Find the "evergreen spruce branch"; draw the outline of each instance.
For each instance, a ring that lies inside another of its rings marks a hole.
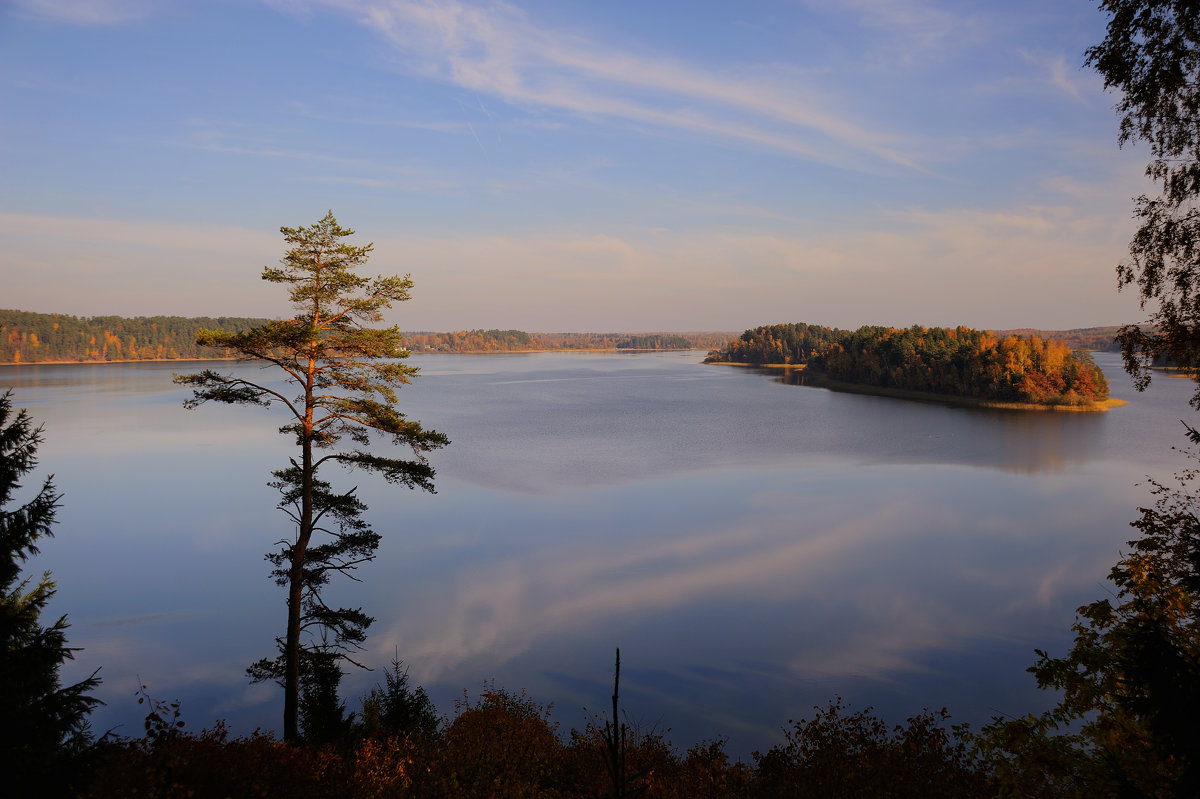
[[[30,500],[17,508],[0,514],[0,550],[10,551],[21,563],[40,553],[36,540],[53,535],[52,527],[63,495],[55,492],[51,475],[46,477],[39,492]],[[0,507],[8,501],[7,491],[0,493]],[[0,565],[0,579],[4,578],[4,568]]]
[[[7,389],[0,397],[0,501],[7,502],[10,498],[13,491],[21,485],[18,481],[21,476],[36,468],[37,464],[36,450],[43,440],[43,426],[32,428],[32,422],[26,410],[21,409],[11,423],[6,424],[11,413],[11,404],[12,389]]]
[[[79,650],[66,645],[67,618],[62,614],[51,624],[44,626],[40,618],[57,592],[48,570],[35,582],[32,576],[20,580],[21,564],[39,551],[37,541],[53,535],[53,524],[61,497],[49,476],[44,480],[34,498],[16,509],[6,509],[23,477],[37,466],[36,450],[42,441],[42,426],[34,427],[24,409],[12,416],[11,391],[0,393],[0,670],[4,687],[0,694],[0,760],[7,765],[4,776],[5,788],[15,795],[66,795],[75,757],[94,746],[86,716],[101,701],[89,694],[99,683],[98,670],[77,683],[63,687],[59,674],[62,665]]]

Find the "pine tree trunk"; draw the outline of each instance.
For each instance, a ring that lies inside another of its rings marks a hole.
[[[295,742],[299,740],[298,710],[300,685],[301,623],[303,591],[303,570],[307,546],[311,537],[313,524],[313,501],[314,469],[312,449],[313,439],[313,391],[315,360],[310,359],[308,379],[306,385],[306,398],[305,418],[302,424],[302,483],[300,524],[295,545],[291,553],[289,581],[287,634],[285,648],[285,684],[284,741]]]
[[[285,647],[285,670],[284,741],[293,742],[299,740],[298,717],[299,669],[300,610],[302,594],[302,582],[301,577],[302,561],[294,550],[289,578],[287,633]]]
[[[292,549],[289,580],[287,634],[285,649],[285,681],[284,740],[291,742],[299,741],[298,709],[300,674],[300,644],[303,586],[303,570],[305,553],[311,535],[313,519],[313,487],[311,439],[307,434],[303,443],[302,474],[301,520],[295,545]]]

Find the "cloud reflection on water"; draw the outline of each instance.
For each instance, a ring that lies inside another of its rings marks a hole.
[[[1073,480],[1049,503],[1029,495],[1029,479],[951,467],[877,466],[842,469],[842,474],[759,473],[740,481],[763,486],[747,493],[720,477],[650,487],[666,503],[686,510],[691,526],[669,530],[647,527],[615,510],[606,517],[621,519],[621,530],[603,538],[603,520],[563,531],[562,540],[462,569],[449,584],[424,588],[426,613],[402,616],[376,637],[385,648],[400,647],[421,679],[438,680],[472,673],[487,664],[497,667],[559,635],[609,627],[629,617],[666,625],[682,609],[699,604],[747,608],[736,623],[782,639],[776,645],[795,674],[818,677],[845,674],[884,678],[897,671],[921,668],[914,656],[933,648],[954,648],[975,635],[1012,635],[1033,615],[1093,582],[1109,561],[1106,551],[1061,564],[1063,550],[1086,549],[1086,529],[1103,529],[1109,513],[1082,500],[1092,494],[1088,480]],[[1076,532],[1034,537],[1020,527],[1031,518],[1053,518],[1063,512],[1076,516]],[[613,488],[576,509],[582,518],[627,505],[630,489]],[[733,523],[705,523],[706,507],[728,501],[741,503]],[[1012,519],[1011,499],[1026,503],[1031,515]],[[714,624],[705,633],[718,638],[732,631]],[[978,495],[993,493],[1006,499],[990,504]],[[724,483],[728,499],[712,500]]]
[[[738,733],[730,750],[743,753],[771,738],[781,722],[838,693],[894,718],[925,705],[949,705],[961,721],[1030,709],[1028,666],[1035,646],[1052,649],[1065,640],[1074,607],[1098,596],[1146,490],[1133,485],[1146,474],[1169,475],[1178,432],[1162,421],[1186,406],[1187,384],[1162,380],[1128,406],[1099,416],[996,413],[781,386],[748,371],[700,365],[678,356],[548,355],[514,358],[428,357],[424,376],[401,394],[405,411],[455,442],[433,458],[439,473],[437,496],[398,491],[358,475],[330,474],[339,484],[358,485],[384,543],[360,584],[338,584],[335,600],[377,616],[365,659],[378,667],[398,653],[448,711],[450,698],[488,676],[564,708],[600,707],[611,688],[611,647],[624,649],[623,689],[644,713],[665,719],[687,745],[704,736]],[[183,410],[167,364],[83,370],[87,378],[72,389],[70,367],[16,370],[18,396],[48,428],[42,459],[67,495],[57,535],[40,558],[61,582],[57,606],[72,616],[71,644],[86,647],[74,668],[103,667],[104,729],[115,719],[136,730],[132,692],[145,679],[156,697],[183,698],[198,727],[227,712],[237,731],[276,725],[277,708],[264,690],[245,688],[244,666],[267,653],[283,619],[282,598],[267,578],[262,554],[286,527],[265,482],[289,450],[258,409]],[[347,696],[361,695],[380,675],[354,672],[345,681]]]

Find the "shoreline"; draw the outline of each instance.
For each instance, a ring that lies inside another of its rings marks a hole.
[[[7,367],[14,367],[52,365],[93,365],[116,364],[155,363],[189,363],[215,361],[229,361],[248,360],[229,357],[210,357],[208,358],[162,358],[99,360],[50,360],[30,362],[6,362],[0,363],[0,368]]]
[[[1127,404],[1127,401],[1109,397],[1104,400],[1083,405],[1063,405],[1028,403],[984,399],[854,383],[848,383],[831,378],[819,372],[808,372],[813,377],[809,387],[818,388],[841,392],[945,404],[963,407],[1026,411],[1080,413],[1102,413]],[[764,369],[779,369],[785,371],[806,371],[806,364],[759,364],[719,361],[705,361],[705,365],[714,365]]]
[[[703,348],[681,349],[624,348],[610,347],[608,348],[569,348],[549,349],[437,351],[415,350],[409,351],[410,355],[436,354],[441,355],[502,355],[585,352],[590,353],[604,352],[617,353],[678,353],[703,352]],[[257,360],[253,358],[225,357],[204,357],[202,358],[150,358],[99,360],[47,360],[27,362],[0,362],[0,368],[49,365],[88,365],[154,363],[190,363],[214,361],[225,361],[232,362]]]

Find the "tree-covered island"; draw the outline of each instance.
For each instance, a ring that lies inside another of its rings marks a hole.
[[[864,326],[852,331],[802,323],[761,326],[744,332],[741,337],[710,353],[704,362],[713,363],[792,366],[802,368],[807,384],[899,396],[934,398],[970,404],[1088,410],[1105,410],[1121,402],[1109,399],[1107,381],[1086,350],[1071,350],[1064,342],[1035,336],[1003,335],[963,327],[945,328]]]

